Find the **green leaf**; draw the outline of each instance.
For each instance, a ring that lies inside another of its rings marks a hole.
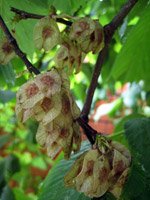
[[[142,15],[138,23],[133,28],[128,35],[126,41],[116,59],[111,72],[111,77],[112,75],[115,80],[121,79],[119,80],[128,81],[138,81],[142,79],[145,80],[150,81],[149,71],[150,55],[149,57],[150,47],[150,42],[149,38],[150,32],[150,25],[149,21],[150,17],[150,5],[148,5],[143,11]]]
[[[83,83],[77,83],[74,85],[73,92],[75,96],[76,96],[78,100],[82,100],[83,103],[85,99],[85,97],[86,85]]]
[[[137,154],[139,160],[145,169],[150,173],[150,164],[149,160],[150,144],[150,119],[148,118],[138,118],[140,119],[135,119],[128,121],[125,125],[125,133],[130,146],[131,150],[133,153],[136,152],[136,156]]]
[[[21,50],[27,54],[31,59],[35,50],[33,40],[33,29],[35,25],[37,20],[21,20],[21,21],[17,23],[15,27],[17,29],[15,29],[16,31],[15,36],[20,48],[21,48]]]
[[[64,186],[64,177],[70,167],[79,155],[88,149],[89,149],[89,143],[85,142],[84,142],[81,149],[80,153],[73,155],[71,159],[69,161],[63,160],[61,161],[55,166],[50,171],[44,182],[40,192],[38,200],[58,199],[61,200],[74,200],[72,199],[79,200],[89,200],[89,198],[84,196],[84,195],[79,193],[73,189],[69,189]]]
[[[0,73],[3,79],[7,84],[9,87],[16,85],[15,84],[15,74],[12,66],[10,63],[4,66],[0,65]]]
[[[133,163],[129,173],[128,179],[125,185],[122,193],[122,198],[120,199],[125,200],[133,200],[138,199],[140,198],[136,198],[145,190],[146,184],[146,179],[145,174],[143,170],[141,165],[137,162],[133,161]]]
[[[128,121],[132,119],[134,119],[144,117],[142,114],[134,113],[135,114],[128,115],[122,118],[116,126],[115,125],[114,133],[116,133],[124,130],[124,124]]]
[[[115,125],[114,133],[109,136],[110,139],[117,141],[123,144],[128,147],[128,144],[126,136],[125,138],[124,124],[128,121],[132,119],[144,117],[143,115],[139,114],[135,113],[137,114],[133,114],[126,116],[120,120],[116,126]]]
[[[128,19],[132,19],[133,17],[141,15],[141,14],[148,3],[148,0],[139,0],[137,4],[133,7],[132,11],[130,12],[128,17],[130,18]]]

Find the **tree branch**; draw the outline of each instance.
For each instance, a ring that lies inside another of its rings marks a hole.
[[[83,128],[84,132],[84,133],[92,145],[95,143],[95,139],[97,134],[98,134],[96,130],[95,130],[90,126],[88,124],[83,118],[80,117],[76,119],[76,120],[81,127]]]
[[[128,14],[130,11],[138,1],[139,0],[129,0],[121,9],[117,15],[113,18],[111,22],[104,27],[105,45],[105,46],[99,54],[96,62],[94,70],[89,88],[87,94],[84,106],[82,110],[81,116],[86,120],[84,121],[88,121],[88,116],[90,111],[91,105],[93,98],[94,93],[98,83],[98,78],[101,72],[108,48],[108,47],[116,29],[121,25],[124,19]]]
[[[19,18],[22,19],[40,19],[46,16],[43,15],[40,15],[31,13],[21,10],[17,9],[13,7],[11,7],[11,11],[17,14],[18,16],[19,14]],[[68,21],[62,18],[57,18],[56,21],[60,23],[64,24],[68,26],[71,26],[72,22],[70,21]]]
[[[31,62],[27,59],[26,54],[21,51],[17,43],[17,42],[10,32],[4,21],[1,16],[0,14],[0,26],[4,32],[9,42],[13,48],[13,49],[18,56],[19,56],[26,66],[29,72],[32,73],[32,72],[37,75],[38,74],[41,72],[33,66]]]

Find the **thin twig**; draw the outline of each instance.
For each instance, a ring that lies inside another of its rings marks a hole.
[[[17,42],[10,32],[4,21],[1,16],[0,14],[0,26],[4,32],[8,40],[16,54],[19,56],[26,66],[29,72],[32,73],[32,72],[37,75],[38,74],[41,72],[33,66],[31,62],[27,59],[26,54],[21,51],[17,43]]]
[[[105,46],[99,54],[97,59],[92,77],[89,88],[87,94],[84,106],[82,112],[81,116],[87,121],[88,121],[88,116],[90,111],[91,105],[93,98],[94,93],[98,83],[98,78],[101,72],[108,48],[108,47],[116,29],[121,25],[124,19],[130,11],[138,1],[139,0],[129,0],[121,9],[117,15],[113,18],[111,22],[104,27],[105,42]]]
[[[11,11],[17,14],[18,15],[19,15],[20,20],[23,19],[40,19],[46,16],[42,15],[40,15],[27,12],[13,7],[11,7]],[[56,21],[60,23],[64,24],[68,26],[71,26],[72,22],[70,21],[68,21],[62,18],[57,18]]]

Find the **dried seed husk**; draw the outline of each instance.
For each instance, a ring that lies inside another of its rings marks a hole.
[[[76,73],[78,73],[79,72],[81,68],[82,62],[85,56],[84,55],[81,50],[80,46],[79,46],[74,42],[67,38],[65,38],[60,48],[54,58],[55,63],[57,67],[57,68],[61,68],[68,67],[68,71],[70,75],[74,70],[74,68]]]
[[[70,38],[75,41],[77,42],[78,46],[80,46],[80,47],[84,53],[87,53],[91,51],[94,53],[98,53],[104,46],[104,37],[103,28],[98,21],[99,20],[93,20],[89,18],[85,17],[87,18],[82,18],[78,20],[77,20],[72,24],[70,32]]]
[[[67,173],[64,178],[65,186],[70,187],[75,187],[75,180],[74,180],[76,177],[80,172],[82,168],[84,157],[87,152],[85,152],[79,156],[71,167]]]
[[[59,29],[57,24],[56,21],[48,16],[39,20],[35,26],[34,29],[33,33],[34,41],[36,48],[41,49],[43,48],[44,50],[48,51],[52,49],[54,47],[61,42],[61,37]]]
[[[1,39],[0,44],[0,64],[5,65],[9,63],[9,61],[15,57],[15,53],[11,45],[6,38],[2,38],[4,39]]]
[[[85,39],[88,36],[94,31],[95,27],[94,21],[91,18],[87,17],[83,17],[85,18],[81,18],[74,21],[76,22],[73,22],[73,23],[70,30],[70,35],[69,35],[72,41],[73,40],[77,40],[77,42],[82,43]]]
[[[85,156],[84,159],[82,167],[82,169],[78,175],[75,179],[76,187],[77,191],[82,192],[88,192],[89,189],[90,191],[89,184],[86,188],[86,184],[83,183],[87,180],[85,179],[90,179],[87,177],[93,176],[93,170],[94,164],[97,160],[99,156],[99,152],[96,150],[89,150]],[[92,178],[93,180],[93,177]],[[93,183],[92,184],[93,186]]]
[[[47,126],[43,126],[42,122],[41,124],[40,122],[39,124],[36,135],[36,139],[39,144],[44,147],[46,143],[46,142],[49,132],[53,130],[53,123],[49,123]]]
[[[131,161],[131,155],[129,150],[122,144],[116,141],[112,141],[111,144],[112,147],[117,150],[127,158],[130,163]]]
[[[120,198],[122,191],[124,185],[126,180],[127,180],[127,178],[129,171],[130,168],[126,168],[121,175],[115,184],[113,185],[112,186],[109,190],[109,192],[113,194],[116,198],[116,199],[120,199]]]
[[[60,75],[56,69],[51,69],[50,71],[43,74],[41,74],[37,76],[36,77],[36,83],[41,91],[47,96],[50,96],[61,91],[61,86],[62,84]]]

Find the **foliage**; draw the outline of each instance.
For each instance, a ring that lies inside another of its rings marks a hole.
[[[132,164],[126,184],[122,193],[121,199],[126,200],[133,200],[137,199],[144,200],[148,200],[150,195],[150,164],[149,160],[150,136],[150,106],[149,102],[150,84],[149,67],[150,59],[149,55],[150,49],[150,45],[148,37],[150,33],[149,21],[150,15],[150,6],[147,0],[139,0],[133,9],[125,19],[120,27],[115,33],[109,47],[95,94],[92,105],[92,112],[90,123],[93,123],[94,115],[98,110],[98,106],[96,106],[102,99],[104,103],[110,103],[113,99],[122,103],[116,104],[106,105],[105,113],[111,120],[115,127],[112,134],[108,137],[124,144],[130,149],[132,156]],[[15,95],[20,86],[28,80],[30,76],[26,70],[24,63],[17,56],[13,60],[6,65],[0,65],[0,170],[0,200],[35,200],[58,199],[67,200],[71,199],[84,200],[88,200],[88,198],[72,189],[66,189],[64,185],[63,178],[66,173],[79,154],[73,155],[69,161],[63,161],[63,152],[54,160],[48,158],[45,151],[39,147],[35,140],[35,136],[37,129],[37,122],[29,120],[24,126],[18,122],[14,113],[15,101]],[[42,50],[37,50],[34,45],[33,40],[33,29],[38,20],[34,19],[23,20],[17,21],[14,13],[10,11],[10,7],[14,7],[25,11],[42,15],[48,15],[53,5],[59,14],[65,13],[69,15],[82,17],[89,16],[93,19],[98,19],[103,26],[109,23],[119,10],[126,0],[119,1],[115,0],[104,1],[86,0],[75,1],[75,0],[58,0],[29,0],[20,1],[18,0],[0,0],[0,13],[4,19],[7,25],[14,35],[22,51],[26,53],[28,58],[39,70],[44,71],[50,70],[54,63],[53,58],[58,48],[56,47],[46,53]],[[76,75],[70,75],[72,93],[73,93],[80,108],[82,108],[86,97],[85,92],[89,86],[96,58],[97,57],[90,52],[85,59],[80,72]],[[99,198],[109,200],[116,199],[107,192],[103,197]],[[84,142],[80,153],[91,147]],[[59,29],[64,30],[64,26],[59,23]],[[4,34],[0,28],[0,39]]]

